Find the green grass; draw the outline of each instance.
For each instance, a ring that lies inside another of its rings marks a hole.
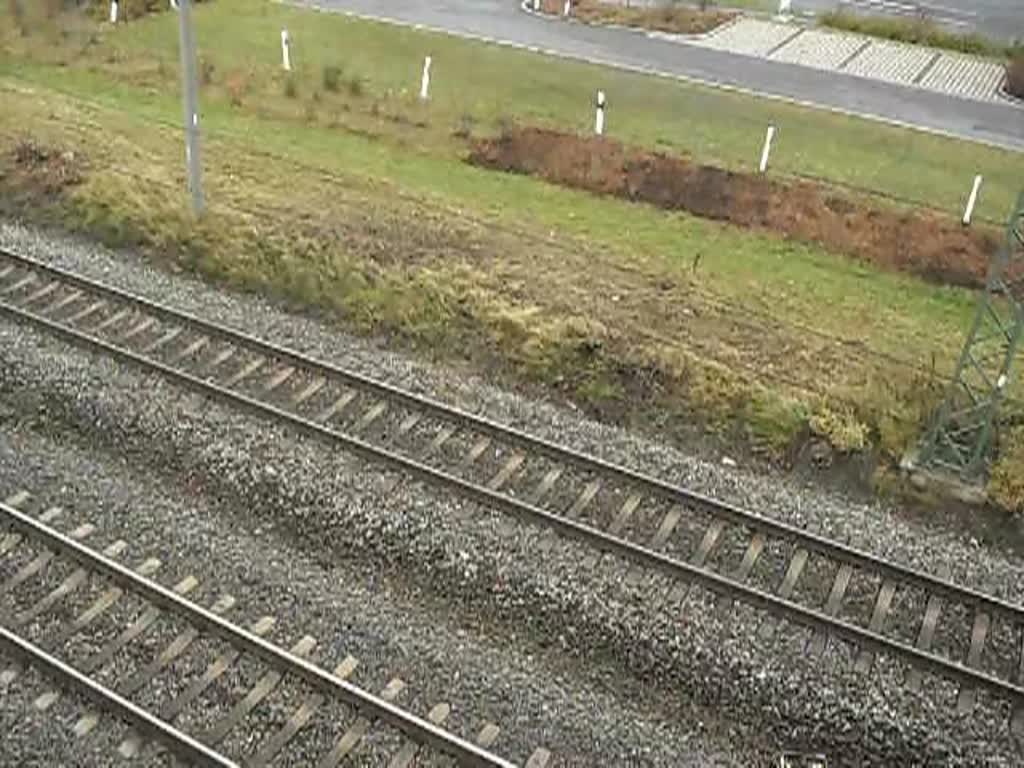
[[[812,165],[821,154],[835,158],[828,170],[836,181],[864,183],[850,157],[871,153],[888,195],[928,191],[939,207],[958,209],[962,170],[987,173],[984,201],[992,218],[1003,218],[1020,156],[856,120],[334,16],[236,0],[222,0],[196,11],[205,83],[202,98],[209,216],[195,225],[184,210],[175,19],[165,14],[113,30],[68,24],[69,34],[0,39],[0,158],[27,130],[39,141],[73,149],[86,159],[85,183],[48,198],[32,194],[33,180],[0,171],[0,191],[27,202],[16,212],[123,244],[129,242],[238,286],[326,309],[359,329],[386,332],[447,358],[462,358],[493,373],[545,385],[609,416],[675,433],[694,421],[777,454],[808,427],[853,451],[867,442],[895,455],[915,436],[936,392],[928,375],[885,356],[907,358],[914,367],[949,370],[970,317],[972,294],[876,270],[813,247],[708,221],[562,189],[524,177],[490,173],[462,163],[466,142],[452,133],[492,131],[512,117],[582,130],[589,121],[588,95],[599,82],[633,104],[615,125],[615,134],[735,167],[749,167],[744,127],[731,119],[738,113],[780,119],[785,134],[806,136],[798,154],[781,152],[778,161]],[[295,92],[289,97],[279,65],[279,30],[284,25],[295,39]],[[423,105],[415,98],[421,55],[434,55],[434,99]],[[831,130],[848,151],[819,134]],[[909,147],[925,150],[919,165]]]
[[[977,33],[952,33],[926,17],[911,19],[896,18],[889,16],[869,16],[840,11],[829,11],[818,16],[819,22],[828,27],[896,41],[997,58],[1009,58],[1018,48],[1001,44]]]
[[[627,142],[691,155],[705,162],[739,170],[755,169],[767,124],[774,122],[779,128],[772,159],[773,173],[809,176],[922,203],[954,213],[960,212],[975,173],[987,179],[977,215],[1002,222],[1016,194],[1018,154],[770,101],[501,48],[464,40],[331,15],[299,11],[267,3],[221,0],[196,12],[200,54],[223,78],[232,73],[254,84],[254,98],[264,98],[265,81],[280,78],[279,30],[287,26],[293,39],[295,66],[310,85],[319,80],[324,66],[336,66],[366,79],[366,89],[382,107],[412,111],[424,54],[433,56],[432,100],[429,109],[431,130],[416,137],[417,144],[432,151],[458,151],[449,134],[461,115],[472,114],[483,127],[511,118],[581,131],[591,131],[593,94],[601,87],[609,95],[608,133]],[[164,14],[102,34],[103,48],[93,47],[79,58],[142,86],[176,87],[177,53],[173,16]],[[23,46],[24,55],[39,55],[31,46]]]

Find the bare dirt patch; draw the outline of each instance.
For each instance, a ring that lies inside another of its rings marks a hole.
[[[615,24],[680,34],[704,34],[737,16],[737,12],[712,9],[703,10],[672,5],[657,8],[635,7],[612,4],[598,0],[572,0],[571,15],[581,21],[591,24]],[[541,7],[542,12],[554,15],[563,15],[565,0],[542,0]]]
[[[796,239],[813,242],[884,268],[911,273],[937,283],[971,287],[983,286],[990,256],[1000,244],[1000,232],[984,228],[966,228],[944,216],[928,211],[905,211],[874,207],[864,201],[848,198],[831,189],[807,182],[784,182],[764,176],[738,173],[694,163],[688,159],[632,148],[607,138],[577,136],[533,127],[513,127],[498,137],[475,141],[468,160],[481,167],[538,176],[554,183],[654,205],[667,210],[683,210],[705,218],[726,221],[747,228],[768,230]]]

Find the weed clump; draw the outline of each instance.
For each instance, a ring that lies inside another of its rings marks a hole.
[[[285,78],[283,87],[285,96],[290,99],[295,99],[298,95],[298,85],[296,80],[297,79],[290,75]]]
[[[342,68],[335,65],[325,65],[322,70],[322,83],[324,90],[334,93],[338,92],[340,89],[342,74]]]

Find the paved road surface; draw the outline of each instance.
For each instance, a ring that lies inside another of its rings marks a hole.
[[[1024,108],[1007,103],[986,103],[779,62],[763,60],[651,38],[635,32],[550,21],[522,13],[518,0],[297,0],[307,4],[446,29],[461,34],[484,36],[614,65],[659,71],[907,124],[1024,151]],[[977,0],[994,3],[1021,0]]]

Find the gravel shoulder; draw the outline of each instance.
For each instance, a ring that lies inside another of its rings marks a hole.
[[[331,649],[378,659],[377,683],[390,669],[409,675],[410,691],[426,700],[447,698],[470,713],[485,712],[499,723],[584,764],[621,765],[638,756],[648,765],[755,765],[786,747],[825,750],[838,765],[1016,765],[1024,758],[1006,732],[1007,707],[982,698],[970,717],[954,716],[952,687],[931,684],[922,697],[901,690],[902,670],[882,659],[870,680],[855,674],[850,650],[834,645],[821,660],[806,658],[803,633],[783,624],[767,642],[756,613],[739,606],[726,611],[698,590],[679,603],[665,600],[668,585],[654,576],[627,583],[624,564],[608,557],[588,569],[580,546],[560,541],[541,559],[534,549],[540,533],[356,461],[271,425],[246,418],[160,382],[7,323],[0,325],[0,482],[44,487],[106,530],[120,530],[142,554],[169,548],[172,561],[239,588],[239,603],[258,612],[261,603],[287,612],[288,639],[307,631]],[[4,225],[0,243],[439,399],[801,525],[929,571],[949,564],[954,579],[1021,602],[1022,565],[950,530],[935,532],[882,505],[861,503],[781,478],[721,466],[583,419],[573,412],[495,389],[479,379],[438,370],[248,297],[223,294],[195,281],[153,270],[134,258]],[[465,506],[466,517],[454,523],[452,515]],[[525,741],[511,750],[521,758]]]

